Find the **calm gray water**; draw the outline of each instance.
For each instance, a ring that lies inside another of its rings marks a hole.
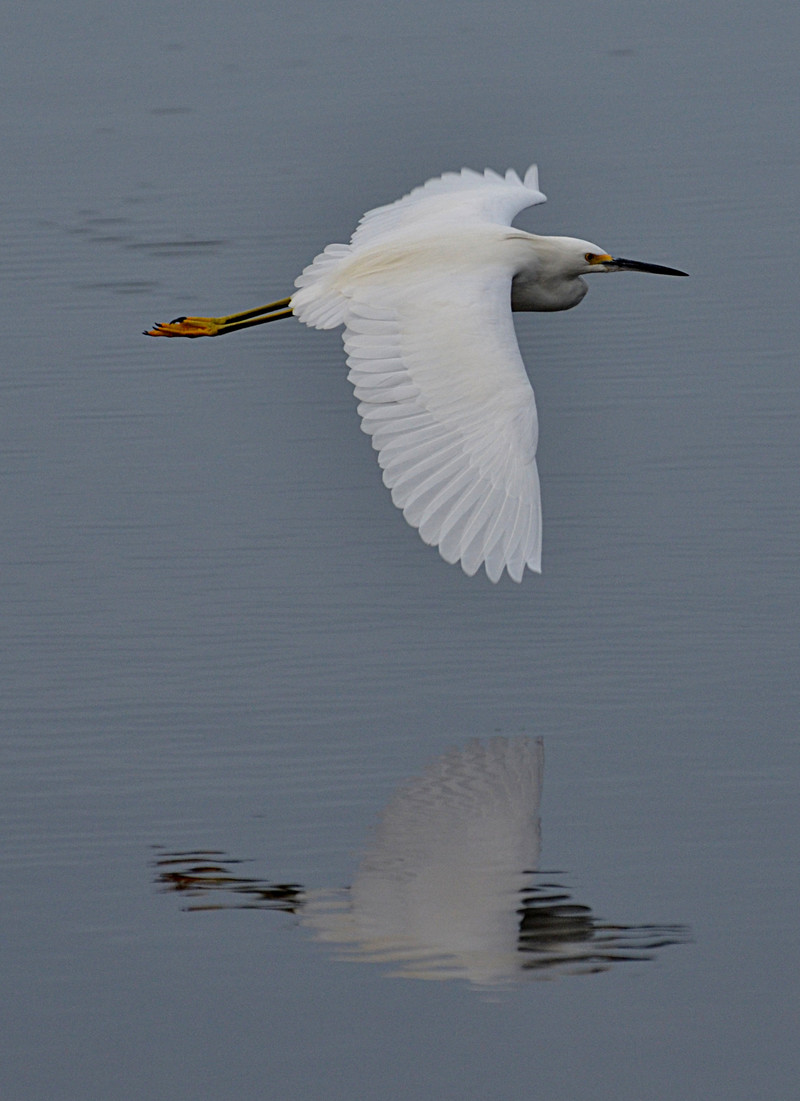
[[[16,1101],[235,1098],[497,1101],[516,1098],[739,1101],[794,1097],[798,1078],[798,578],[800,422],[796,256],[800,159],[796,4],[495,3],[194,4],[144,1],[132,8],[49,0],[3,10],[1,231],[3,263],[2,482],[2,820],[3,1097]],[[328,240],[346,240],[360,213],[447,169],[527,167],[535,159],[549,203],[519,218],[527,229],[588,237],[614,252],[689,270],[688,281],[629,276],[596,280],[578,311],[518,318],[518,335],[537,392],[545,531],[543,576],[496,585],[443,564],[394,510],[356,416],[339,337],[288,322],[214,341],[145,341],[141,329],[181,313],[224,313],[288,294],[296,274]]]

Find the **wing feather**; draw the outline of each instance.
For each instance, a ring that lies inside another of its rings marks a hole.
[[[507,230],[516,213],[543,200],[534,165],[526,174],[462,171],[431,180],[396,202],[365,213],[349,245],[330,245],[299,277],[291,308],[302,322],[323,329],[344,323],[344,344],[363,429],[371,436],[391,497],[426,543],[438,546],[441,556],[473,575],[484,564],[488,578],[496,582],[505,570],[518,582],[526,567],[539,571],[541,553],[541,510],[536,462],[537,422],[534,396],[519,353],[511,312],[511,281],[519,265],[519,252],[508,246],[521,236]]]
[[[541,537],[538,475],[534,461],[537,435],[535,401],[519,353],[510,310],[511,273],[475,266],[459,271],[447,268],[447,295],[415,271],[416,278],[399,279],[396,272],[391,290],[379,285],[360,286],[349,307],[345,333],[350,379],[355,387],[363,429],[371,435],[392,499],[428,544],[437,545],[446,561],[459,561],[470,575],[483,564],[493,582],[506,570],[519,581],[525,568],[540,569]],[[351,339],[351,315],[358,334],[369,341]],[[383,343],[392,353],[383,355]]]
[[[448,173],[428,181],[392,203],[372,209],[363,215],[350,243],[355,247],[373,245],[376,240],[401,228],[405,231],[412,223],[434,220],[437,226],[462,224],[466,221],[508,225],[523,209],[546,201],[544,194],[539,190],[537,166],[533,165],[525,172],[524,180],[511,168],[504,177],[488,168],[482,173],[466,168],[457,173]]]

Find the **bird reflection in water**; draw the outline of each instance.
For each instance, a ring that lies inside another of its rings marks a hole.
[[[527,978],[606,971],[615,963],[651,960],[659,949],[689,940],[685,925],[614,925],[595,916],[589,906],[575,902],[551,872],[539,871],[540,832],[539,809],[543,768],[542,741],[521,737],[474,741],[439,758],[418,778],[403,786],[389,802],[349,889],[310,889],[297,883],[277,882],[242,875],[241,863],[220,851],[161,852],[155,863],[158,884],[187,898],[186,910],[262,909],[290,912],[319,939],[336,947],[339,958],[394,965],[393,974],[409,978],[463,979],[482,987],[500,986]]]

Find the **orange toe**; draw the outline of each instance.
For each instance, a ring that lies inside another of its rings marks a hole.
[[[167,323],[156,323],[153,329],[146,331],[144,335],[159,337],[180,337],[193,338],[217,335],[219,327],[219,320],[210,318],[203,318],[181,317]]]

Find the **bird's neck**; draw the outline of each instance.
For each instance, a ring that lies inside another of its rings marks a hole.
[[[578,305],[585,295],[588,288],[583,279],[577,276],[566,277],[562,274],[549,275],[523,270],[512,279],[511,300],[512,311],[519,312],[531,311],[540,312],[550,312],[566,310]]]
[[[511,305],[513,311],[525,311],[548,312],[570,309],[578,304],[586,294],[587,286],[577,272],[566,270],[563,249],[558,247],[562,239],[531,235],[525,235],[527,247],[523,261],[512,282]]]

